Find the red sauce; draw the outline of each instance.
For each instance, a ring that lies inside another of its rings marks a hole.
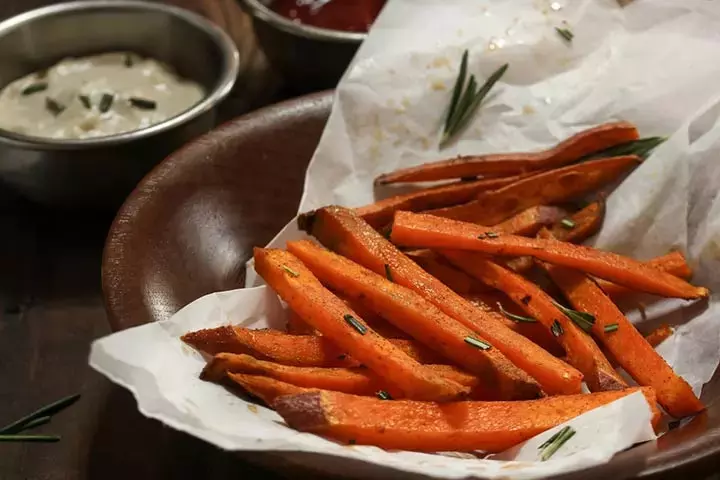
[[[296,22],[327,29],[354,32],[367,32],[387,0],[273,0],[270,7],[278,13]]]

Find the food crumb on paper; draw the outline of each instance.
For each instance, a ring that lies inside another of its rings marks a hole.
[[[251,412],[256,414],[258,413],[258,409],[256,405],[252,404],[248,404],[247,407],[247,409]]]

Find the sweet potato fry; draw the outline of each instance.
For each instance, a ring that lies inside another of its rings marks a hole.
[[[487,225],[495,225],[524,210],[533,206],[563,202],[577,198],[594,191],[618,178],[625,172],[640,162],[639,157],[631,155],[596,160],[540,173],[517,181],[507,186],[488,192],[481,193],[476,200],[457,206],[431,210],[424,212],[440,217]]]
[[[613,355],[618,362],[638,384],[654,387],[658,401],[672,416],[682,417],[701,412],[705,407],[694,394],[690,386],[680,377],[670,367],[607,296],[603,292],[591,278],[580,272],[567,268],[548,265],[546,269],[553,280],[561,289],[574,308],[590,313],[596,317],[592,329],[593,334]]]
[[[197,349],[209,355],[224,353],[246,354],[287,365],[310,367],[355,367],[361,364],[345,353],[328,339],[320,336],[308,335],[289,335],[275,330],[254,330],[238,327],[223,326],[189,333],[183,336],[182,340]],[[390,339],[392,344],[420,363],[443,363],[443,359],[432,351],[413,341],[397,339]]]
[[[367,326],[360,316],[337,297],[327,290],[305,265],[292,254],[284,250],[255,248],[254,252],[255,268],[258,273],[277,294],[307,323],[384,379],[398,392],[402,392],[402,397],[430,401],[447,401],[468,393],[468,389],[450,380],[422,369],[421,365]]]
[[[703,287],[696,287],[679,278],[646,265],[641,262],[609,252],[550,239],[530,238],[516,236],[495,232],[486,227],[427,215],[408,212],[397,212],[393,226],[392,237],[393,242],[403,246],[445,249],[472,250],[494,255],[507,255],[516,256],[529,255],[541,260],[579,270],[634,289],[663,296],[692,299],[708,296],[708,290]]]
[[[480,282],[454,267],[431,250],[422,249],[405,252],[408,257],[414,261],[428,273],[436,278],[455,292],[461,294],[468,294],[489,291],[489,288]]]
[[[390,267],[394,281],[420,294],[446,314],[474,331],[505,355],[513,363],[536,379],[547,394],[571,394],[580,392],[582,375],[576,370],[478,309],[422,269],[349,209],[333,206],[320,209],[311,216],[305,217],[305,222],[299,226],[313,235],[329,248],[383,276],[386,264]]]
[[[247,392],[263,401],[266,405],[271,406],[278,397],[289,396],[316,391],[318,389],[311,389],[300,387],[268,377],[256,375],[252,375],[237,373],[229,373],[227,377],[242,387]]]
[[[517,307],[507,296],[499,292],[495,292],[468,294],[462,296],[473,304],[498,320],[514,331],[526,337],[556,357],[563,357],[567,354],[557,341],[557,340],[543,325],[538,322],[532,323],[512,320],[500,311],[500,305],[508,313],[520,316],[527,316],[525,312]]]
[[[536,170],[553,169],[573,162],[583,157],[616,145],[626,143],[639,138],[637,130],[632,124],[625,122],[614,122],[605,124],[582,131],[561,142],[554,147],[543,151],[528,153],[513,153],[458,157],[446,160],[423,164],[419,166],[402,169],[381,175],[375,180],[376,184],[386,184],[404,182],[434,181],[444,179],[468,177],[483,175],[511,175]]]
[[[553,333],[567,354],[568,362],[583,373],[585,382],[592,392],[627,389],[627,384],[612,367],[592,338],[581,329],[555,306],[551,297],[533,283],[494,262],[475,253],[452,250],[444,250],[439,252],[457,266],[487,284],[503,292],[525,311],[527,315],[543,325],[548,331]]]
[[[239,373],[265,376],[303,388],[328,390],[364,396],[374,396],[380,391],[389,391],[387,384],[370,370],[363,368],[334,368],[296,367],[258,360],[250,356],[223,353],[215,356],[204,369],[201,378],[211,381],[218,381],[225,377],[227,373]],[[449,365],[424,365],[425,368],[470,388],[470,398],[478,400],[497,400],[497,392],[483,384],[478,377]]]
[[[568,217],[570,224],[562,219],[554,224],[550,230],[555,238],[558,240],[575,243],[580,243],[592,236],[600,230],[605,216],[605,202],[603,198],[590,204],[572,215]],[[523,256],[506,261],[505,265],[512,270],[517,273],[523,274],[531,270],[534,264],[533,258],[528,256]],[[504,232],[514,234],[516,233],[509,231]]]
[[[495,229],[507,233],[522,236],[533,236],[544,226],[552,225],[560,221],[567,216],[567,211],[558,207],[539,205],[529,208],[492,227]]]
[[[349,299],[347,296],[341,294],[340,296],[350,308],[357,312],[361,316],[368,326],[382,336],[389,339],[410,339],[410,336],[387,321],[387,320],[377,313],[366,307],[362,301]]]
[[[665,255],[651,259],[644,263],[649,266],[653,267],[683,279],[690,279],[692,272],[683,255],[680,251],[674,251]],[[615,298],[625,295],[634,293],[632,290],[625,287],[605,280],[600,279],[596,282],[608,296]]]
[[[382,448],[433,452],[442,451],[476,451],[499,452],[569,420],[581,414],[607,404],[631,393],[642,391],[654,413],[652,425],[656,426],[660,419],[652,388],[632,388],[627,390],[545,398],[537,400],[506,402],[455,402],[443,404],[400,400],[389,401],[325,391],[278,397],[272,405],[291,427],[301,431],[315,433],[344,442],[378,446]]]
[[[518,175],[510,177],[485,179],[472,181],[463,181],[420,190],[406,194],[398,195],[361,207],[356,208],[355,212],[376,229],[391,222],[394,212],[398,210],[419,211],[461,204],[475,199],[480,192],[505,186],[519,179]]]
[[[386,278],[367,269],[346,258],[327,250],[310,241],[303,240],[287,242],[287,249],[304,263],[320,281],[347,296],[361,301],[375,312],[381,312],[388,321],[420,342],[472,373],[479,376],[489,387],[498,390],[500,400],[537,398],[541,392],[539,385],[526,373],[514,365],[498,350],[472,330],[444,313],[432,303],[413,291],[393,282],[392,269],[388,264],[385,271]]]

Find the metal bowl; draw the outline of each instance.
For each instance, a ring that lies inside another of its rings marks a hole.
[[[76,207],[116,207],[152,167],[189,140],[210,130],[215,124],[215,108],[231,91],[239,70],[239,54],[231,38],[218,27],[194,13],[175,7],[138,1],[84,1],[59,4],[27,12],[0,23],[0,89],[21,76],[49,67],[63,58],[126,50],[157,59],[174,67],[180,76],[196,81],[205,88],[206,97],[190,109],[161,123],[142,129],[112,136],[75,140],[31,137],[0,129],[0,181],[35,201],[55,206]]]
[[[334,88],[345,71],[367,34],[324,29],[295,22],[275,12],[268,7],[273,0],[239,0],[241,4],[253,18],[253,27],[261,47],[272,65],[283,77],[289,89],[299,93]]]

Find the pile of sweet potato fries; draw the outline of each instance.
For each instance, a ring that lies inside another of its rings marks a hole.
[[[349,443],[419,451],[501,451],[581,414],[636,391],[642,391],[655,413],[653,424],[657,429],[660,416],[658,405],[675,418],[696,414],[705,408],[689,386],[653,349],[673,332],[666,325],[644,337],[615,304],[618,300],[640,292],[686,299],[706,298],[708,290],[686,282],[691,272],[682,254],[676,251],[644,262],[578,244],[600,230],[605,210],[600,190],[618,181],[642,160],[631,153],[633,145],[643,143],[633,125],[620,121],[585,130],[546,151],[464,157],[422,165],[379,176],[377,184],[461,179],[453,183],[425,188],[356,209],[330,206],[300,216],[298,224],[324,246],[308,240],[288,241],[286,250],[255,248],[255,269],[291,309],[286,332],[227,326],[187,333],[182,340],[212,357],[201,375],[205,380],[233,382],[277,411],[291,427]],[[615,368],[622,368],[640,387],[631,387]],[[584,208],[573,210],[571,202],[594,197]],[[583,381],[591,393],[582,393]]]

